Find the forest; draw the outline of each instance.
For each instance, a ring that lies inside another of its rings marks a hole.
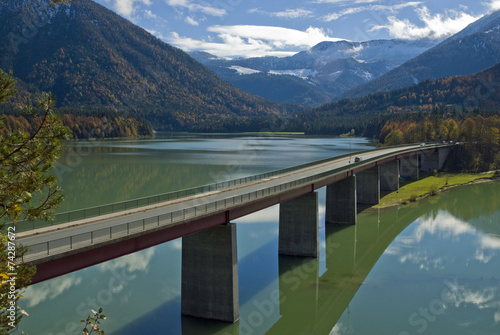
[[[123,113],[96,111],[91,112],[71,111],[66,110],[57,112],[63,123],[70,131],[70,137],[74,139],[101,139],[108,138],[129,137],[152,136],[153,131],[147,122],[143,119],[134,115]],[[32,133],[40,122],[37,118],[33,119],[31,115],[19,112],[15,113],[5,114],[0,118],[0,124],[4,124],[0,129],[0,135],[5,135],[13,131],[22,131],[28,133]]]
[[[455,159],[450,160],[454,163],[449,167],[455,170],[461,171],[476,172],[494,170],[500,169],[500,116],[496,115],[488,117],[479,116],[472,116],[462,120],[456,120],[452,118],[444,119],[435,115],[419,121],[390,121],[385,124],[381,131],[379,139],[380,143],[388,146],[408,143],[429,142],[440,142],[444,141],[448,142],[459,143],[452,152]]]
[[[349,132],[350,129],[356,129],[356,134],[371,137],[378,137],[378,134],[387,121],[392,120],[421,119],[430,114],[452,114],[454,119],[465,119],[473,115],[480,115],[487,116],[497,114],[500,109],[500,63],[480,73],[468,76],[462,76],[448,77],[437,80],[427,80],[413,86],[388,92],[383,92],[372,94],[362,98],[340,100],[302,113],[292,122],[296,130],[312,134],[333,134],[337,135]]]

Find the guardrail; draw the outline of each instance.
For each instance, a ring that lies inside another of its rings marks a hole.
[[[43,258],[51,255],[89,246],[149,230],[155,228],[182,222],[230,208],[246,202],[260,199],[280,193],[305,184],[309,184],[314,181],[316,182],[332,175],[388,157],[413,151],[416,148],[394,152],[373,158],[364,160],[356,163],[352,163],[348,166],[339,168],[304,178],[274,186],[213,202],[209,202],[192,207],[142,219],[124,223],[84,233],[74,235],[41,243],[30,245],[30,251],[24,256],[23,261],[28,262]],[[349,154],[335,157],[335,160],[355,155]],[[317,161],[315,165],[319,165],[333,159]],[[357,152],[356,155],[360,155],[369,151]],[[262,174],[269,175],[273,173]]]

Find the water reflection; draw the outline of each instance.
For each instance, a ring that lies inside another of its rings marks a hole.
[[[68,275],[66,276],[60,277],[50,281],[45,282],[37,286],[31,286],[27,288],[25,292],[26,302],[26,307],[31,308],[36,306],[48,300],[52,300],[59,296],[71,288],[80,285],[83,280],[75,275]]]
[[[432,334],[497,334],[500,329],[500,258],[498,254],[500,238],[500,212],[497,198],[499,183],[467,187],[421,203],[417,206],[399,211],[399,217],[418,214],[417,218],[394,240],[371,270],[331,333],[336,334],[370,334],[372,329],[384,329],[384,333],[404,335],[425,333]],[[463,199],[468,199],[468,205],[464,206]],[[427,213],[420,214],[422,207]],[[472,199],[469,194],[476,194]]]
[[[73,334],[78,320],[89,313],[90,308],[103,306],[109,318],[104,325],[109,334],[254,334],[375,334],[372,329],[381,329],[380,334],[417,334],[425,331],[430,334],[454,333],[459,334],[481,330],[486,334],[497,333],[500,326],[499,258],[500,243],[499,210],[486,214],[495,198],[490,195],[500,187],[498,183],[464,188],[465,195],[473,191],[483,196],[478,201],[477,215],[464,221],[464,210],[456,197],[461,195],[460,189],[409,207],[381,211],[367,210],[360,214],[357,226],[324,225],[324,189],[320,193],[321,250],[319,259],[278,256],[278,207],[273,207],[237,221],[240,298],[240,322],[231,324],[180,316],[180,292],[181,244],[178,240],[30,287],[21,302],[32,315],[23,322],[26,332],[40,334]]]

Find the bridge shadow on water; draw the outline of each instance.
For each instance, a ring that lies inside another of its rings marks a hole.
[[[180,316],[180,296],[164,304],[146,315],[124,326],[115,334],[181,334],[185,335],[198,334],[242,335],[263,334],[329,334],[340,318],[373,267],[394,239],[410,224],[420,218],[436,217],[440,211],[451,211],[466,222],[483,213],[492,213],[498,211],[500,198],[493,196],[490,202],[474,203],[473,196],[477,189],[472,186],[454,191],[454,195],[445,194],[428,199],[418,204],[412,204],[398,209],[382,210],[363,208],[360,212],[357,226],[325,225],[325,238],[321,242],[320,257],[316,259],[285,256],[278,256],[278,242],[276,238],[239,260],[240,314],[240,321],[233,324]],[[496,223],[476,227],[488,233],[499,234],[500,227]]]

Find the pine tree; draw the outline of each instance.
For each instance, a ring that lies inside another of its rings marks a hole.
[[[63,196],[51,171],[60,152],[62,140],[67,136],[68,132],[59,119],[51,113],[55,102],[52,95],[46,94],[38,99],[37,108],[29,108],[26,112],[31,121],[35,124],[34,131],[30,133],[18,130],[7,131],[0,135],[0,223],[0,275],[1,279],[0,294],[0,334],[8,334],[17,326],[22,316],[23,312],[17,305],[21,290],[29,285],[36,268],[22,262],[22,258],[27,249],[14,243],[16,230],[15,222],[21,218],[49,220],[53,215],[54,209],[61,203]],[[0,70],[0,103],[6,102],[15,92],[12,73],[8,74]],[[4,128],[5,115],[0,121],[0,129]],[[6,227],[6,221],[11,221],[15,224]]]

